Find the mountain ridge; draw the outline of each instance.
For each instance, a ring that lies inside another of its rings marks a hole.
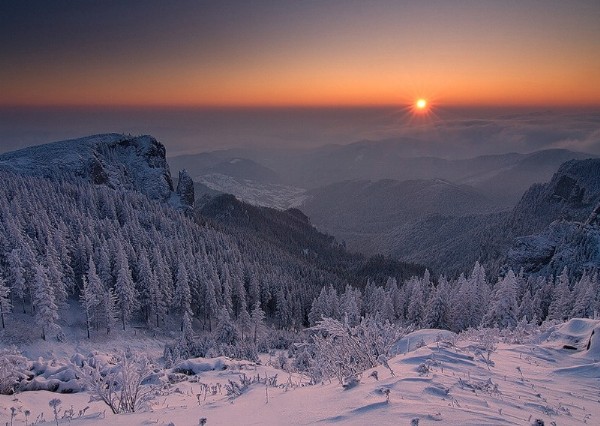
[[[16,151],[0,154],[0,169],[24,175],[54,179],[79,178],[97,185],[103,185],[116,189],[137,191],[153,199],[169,202],[177,206],[191,206],[189,200],[182,202],[180,194],[174,193],[174,186],[166,156],[166,150],[163,144],[150,135],[131,136],[115,133],[108,133],[61,141],[21,149]]]

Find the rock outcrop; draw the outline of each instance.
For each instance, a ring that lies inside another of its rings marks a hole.
[[[177,184],[176,193],[179,197],[182,205],[186,207],[193,208],[195,200],[195,193],[194,182],[185,169],[179,172],[178,180]]]
[[[105,185],[113,189],[138,191],[153,199],[164,201],[173,201],[173,183],[166,159],[166,151],[164,145],[151,136],[128,136],[120,134],[101,134],[92,136],[31,147],[0,155],[0,168],[21,174],[56,179],[78,178],[97,185]]]
[[[549,183],[541,185],[535,185],[525,194],[513,213],[511,227],[515,235],[521,235],[508,253],[508,264],[515,269],[523,268],[527,272],[548,274],[559,273],[566,265],[573,274],[600,267],[600,225],[597,217],[600,212],[600,160],[595,159],[566,162],[562,165]]]

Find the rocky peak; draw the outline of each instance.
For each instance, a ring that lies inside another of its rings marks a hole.
[[[518,237],[508,254],[508,264],[517,270],[523,267],[526,272],[530,272],[547,274],[560,272],[565,265],[575,274],[600,265],[600,159],[571,160],[563,164],[548,183],[530,187],[513,212],[512,221],[512,233]]]
[[[151,136],[128,136],[114,133],[97,135],[31,147],[0,155],[0,168],[20,174],[56,179],[73,178],[83,179],[93,184],[104,185],[114,189],[138,191],[153,199],[168,201],[173,196],[173,184],[166,158],[165,146]]]
[[[548,183],[533,185],[523,196],[513,211],[511,222],[512,230],[514,235],[524,235],[541,231],[554,221],[560,219],[568,221],[585,222],[600,201],[600,159],[588,159],[584,160],[573,160],[563,163]]]
[[[186,207],[193,207],[194,205],[195,197],[194,182],[185,169],[184,169],[179,172],[176,194],[179,195],[182,205]]]

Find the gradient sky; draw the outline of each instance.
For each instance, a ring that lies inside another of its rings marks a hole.
[[[423,95],[441,105],[600,105],[600,0],[477,1],[246,1],[70,0],[7,0],[0,2],[0,105],[195,105],[218,106],[245,105],[392,105],[409,103]]]

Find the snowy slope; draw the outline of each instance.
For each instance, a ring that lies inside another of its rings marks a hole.
[[[152,136],[141,136],[133,137],[114,133],[103,134],[31,147],[0,155],[0,168],[26,175],[53,178],[66,178],[79,177],[96,184],[103,184],[115,189],[138,191],[154,199],[167,200],[172,196],[173,185],[165,155],[165,147]]]
[[[24,410],[30,410],[29,422],[43,412],[46,420],[54,418],[47,401],[58,396],[64,408],[73,407],[75,413],[70,423],[74,425],[104,424],[121,425],[166,424],[183,425],[198,425],[201,418],[207,419],[207,425],[352,424],[411,424],[412,419],[419,419],[419,425],[445,424],[458,425],[531,425],[537,419],[542,419],[546,424],[573,425],[600,423],[600,398],[598,392],[598,381],[600,377],[600,321],[575,319],[566,323],[554,326],[541,335],[526,338],[531,343],[523,344],[493,343],[488,357],[485,335],[474,332],[462,335],[456,340],[437,342],[440,330],[419,331],[421,339],[431,343],[388,360],[390,369],[381,366],[363,373],[358,384],[344,389],[336,380],[308,387],[306,379],[296,374],[289,374],[268,365],[233,361],[226,358],[189,360],[181,366],[197,373],[164,388],[162,395],[154,399],[146,410],[134,414],[114,415],[99,402],[89,402],[87,394],[59,395],[41,391],[23,393],[13,396],[0,396],[0,422],[10,421],[10,406],[16,409],[15,425],[25,424]],[[227,395],[226,386],[230,381],[239,382],[241,378],[261,378],[262,382],[251,384],[238,396]],[[277,377],[276,386],[265,387],[264,377]],[[567,344],[576,349],[564,349]],[[68,424],[66,418],[58,424]],[[85,413],[77,414],[86,407]]]
[[[208,187],[213,190],[234,195],[242,201],[257,206],[269,207],[281,210],[296,207],[302,204],[306,198],[305,190],[300,188],[280,184],[270,183],[266,183],[248,179],[238,178],[218,173],[213,173],[195,177],[194,180]]]

